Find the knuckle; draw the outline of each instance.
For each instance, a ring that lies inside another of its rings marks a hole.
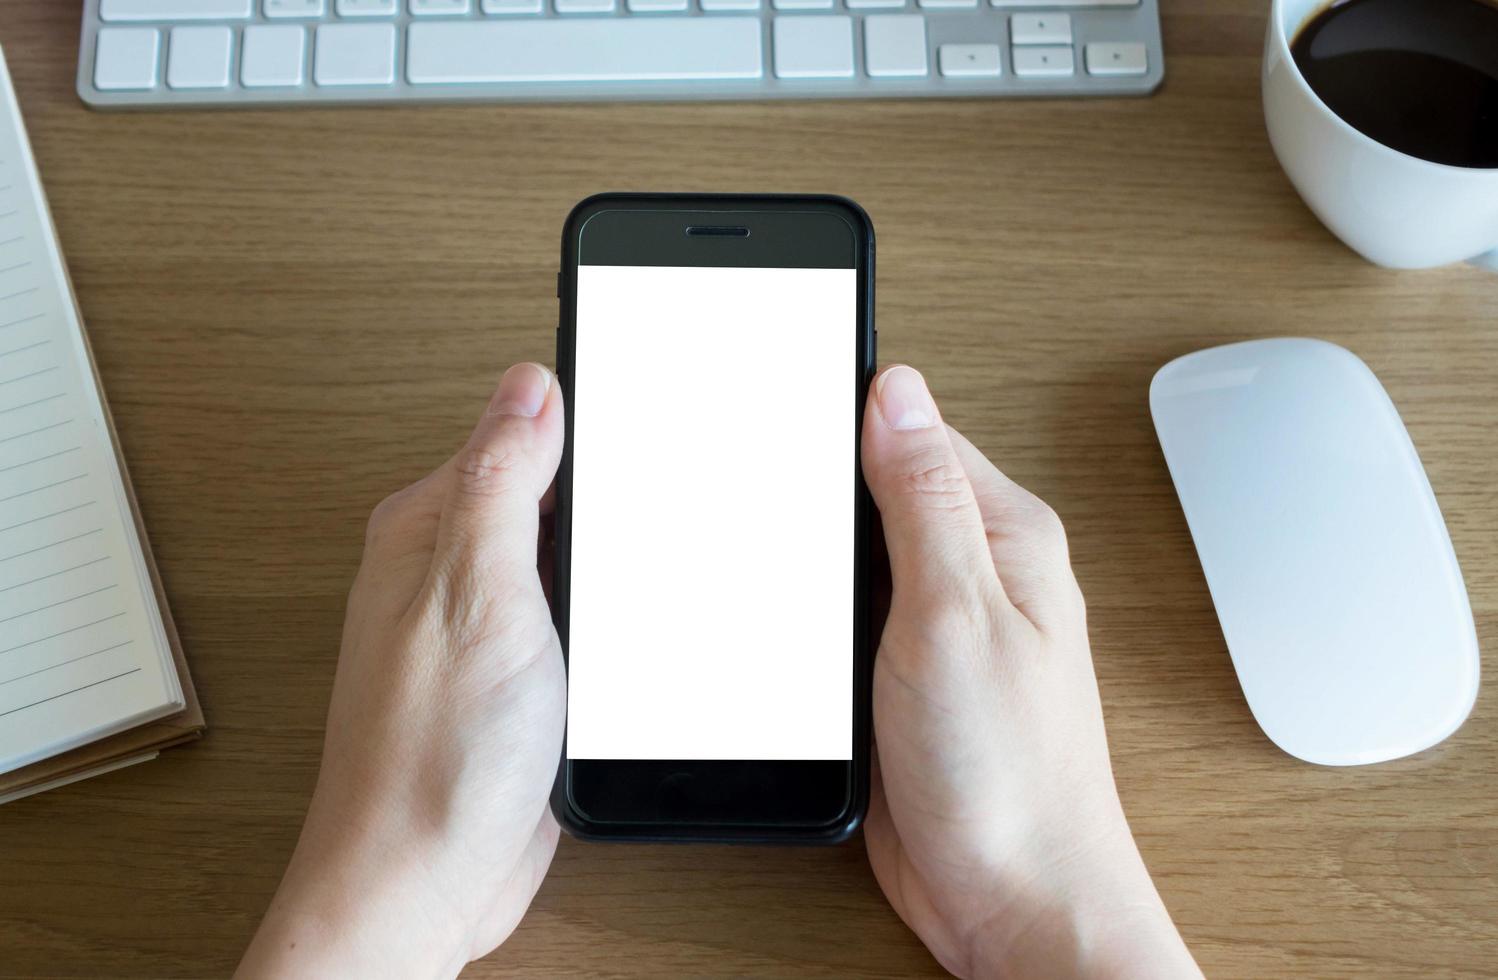
[[[1036,497],[1032,510],[1032,522],[1036,534],[1045,543],[1064,552],[1067,545],[1067,535],[1064,523],[1056,510],[1048,504]]]
[[[919,451],[907,459],[899,475],[899,487],[908,495],[922,500],[933,506],[954,507],[966,503],[970,493],[967,476],[958,463],[947,453],[935,448],[927,448]]]
[[[519,480],[522,464],[519,454],[510,449],[494,451],[478,449],[466,449],[459,454],[455,464],[458,490],[463,494],[478,496],[492,496],[502,493],[515,486]]]
[[[1058,556],[1064,560],[1068,552],[1067,535],[1064,523],[1056,510],[1043,500],[1029,491],[1020,490],[1011,507],[992,521],[985,522],[991,540],[999,539],[1011,544],[1019,544],[1037,557]]]
[[[475,569],[467,568],[439,580],[425,606],[426,613],[441,633],[451,639],[458,650],[487,651],[502,647],[536,645],[538,639],[551,635],[551,622],[537,581],[485,575]]]
[[[376,545],[388,537],[395,527],[401,525],[410,498],[409,487],[387,496],[376,505],[371,512],[366,525],[366,547]]]
[[[1087,631],[1087,602],[1080,585],[1073,576],[1068,575],[1061,589],[1062,601],[1071,614],[1072,622],[1079,628],[1081,633],[1085,636]]]
[[[383,526],[395,521],[403,507],[407,498],[407,491],[403,489],[387,496],[377,503],[371,512],[369,522],[370,526]]]

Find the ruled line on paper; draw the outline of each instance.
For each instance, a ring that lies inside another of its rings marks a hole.
[[[45,311],[34,314],[4,323],[0,323],[0,329],[14,326],[33,321],[41,318],[45,316]]]
[[[8,472],[20,468],[79,451],[83,447],[79,446],[75,446],[70,448],[39,457],[20,463],[14,464],[4,467],[0,467],[0,473]]]
[[[90,500],[83,503],[53,512],[0,528],[0,532],[5,532],[69,513],[91,506],[97,501]]]
[[[60,422],[54,423],[21,433],[14,435],[0,438],[0,443],[11,441],[70,424],[74,419],[70,418]]]
[[[103,528],[101,527],[45,545],[6,556],[0,557],[0,563],[43,551],[101,532]]]
[[[115,614],[74,627],[34,640],[5,649],[0,650],[0,655],[7,654],[31,646],[105,622],[125,616],[126,612],[122,611]]]
[[[0,623],[5,623],[64,605],[108,591],[117,587],[117,582],[112,584],[75,596],[39,607],[1,619]]]
[[[86,472],[81,474],[41,486],[33,489],[20,492],[6,497],[0,498],[0,503],[2,503],[47,490],[86,478],[89,474]]]
[[[2,274],[28,267],[32,264],[31,260],[27,260],[4,268],[0,268],[0,274]]]
[[[112,556],[107,555],[58,571],[43,575],[5,587],[0,587],[0,593],[11,591],[19,588],[85,568],[109,560]]]
[[[66,396],[67,392],[62,392],[49,396],[9,408],[4,409],[0,409],[0,415],[18,411],[61,398]]]
[[[60,368],[54,365],[12,378],[0,380],[0,386],[11,384],[57,371]]]
[[[76,693],[140,672],[143,668],[137,667],[131,670],[55,695],[0,713],[0,718],[8,715]]]
[[[6,301],[30,294],[39,291],[40,287],[34,286],[0,296],[0,302]]]
[[[0,682],[0,687],[10,683],[24,679],[97,656],[120,649],[133,643],[134,639],[128,639],[124,641],[105,648],[26,673]]]
[[[5,351],[0,351],[0,357],[7,356],[38,348],[52,343],[50,339],[45,339],[40,341],[9,350]],[[23,320],[21,321],[14,321],[11,325],[27,322]]]

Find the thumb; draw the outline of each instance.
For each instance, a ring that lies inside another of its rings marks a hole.
[[[893,365],[879,374],[871,391],[863,429],[862,462],[868,486],[881,515],[890,563],[894,594],[965,594],[996,577],[974,491],[922,376],[908,365]]]
[[[519,363],[505,373],[466,445],[448,464],[448,493],[440,520],[434,557],[434,572],[440,575],[476,576],[474,584],[485,591],[497,581],[520,581],[514,575],[536,577],[540,502],[554,476],[561,457],[564,434],[562,397],[552,372],[536,363]]]

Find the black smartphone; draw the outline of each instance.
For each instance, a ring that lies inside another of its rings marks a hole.
[[[568,664],[567,737],[551,804],[559,820],[573,835],[591,839],[836,842],[855,831],[867,807],[870,730],[867,535],[873,511],[860,471],[859,431],[875,363],[872,225],[856,203],[833,196],[605,194],[580,202],[564,224],[557,371],[566,402],[566,447],[556,483],[554,617]]]

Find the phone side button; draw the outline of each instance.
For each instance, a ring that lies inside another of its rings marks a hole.
[[[561,299],[562,277],[561,272],[559,271],[556,276],[556,298]]]

